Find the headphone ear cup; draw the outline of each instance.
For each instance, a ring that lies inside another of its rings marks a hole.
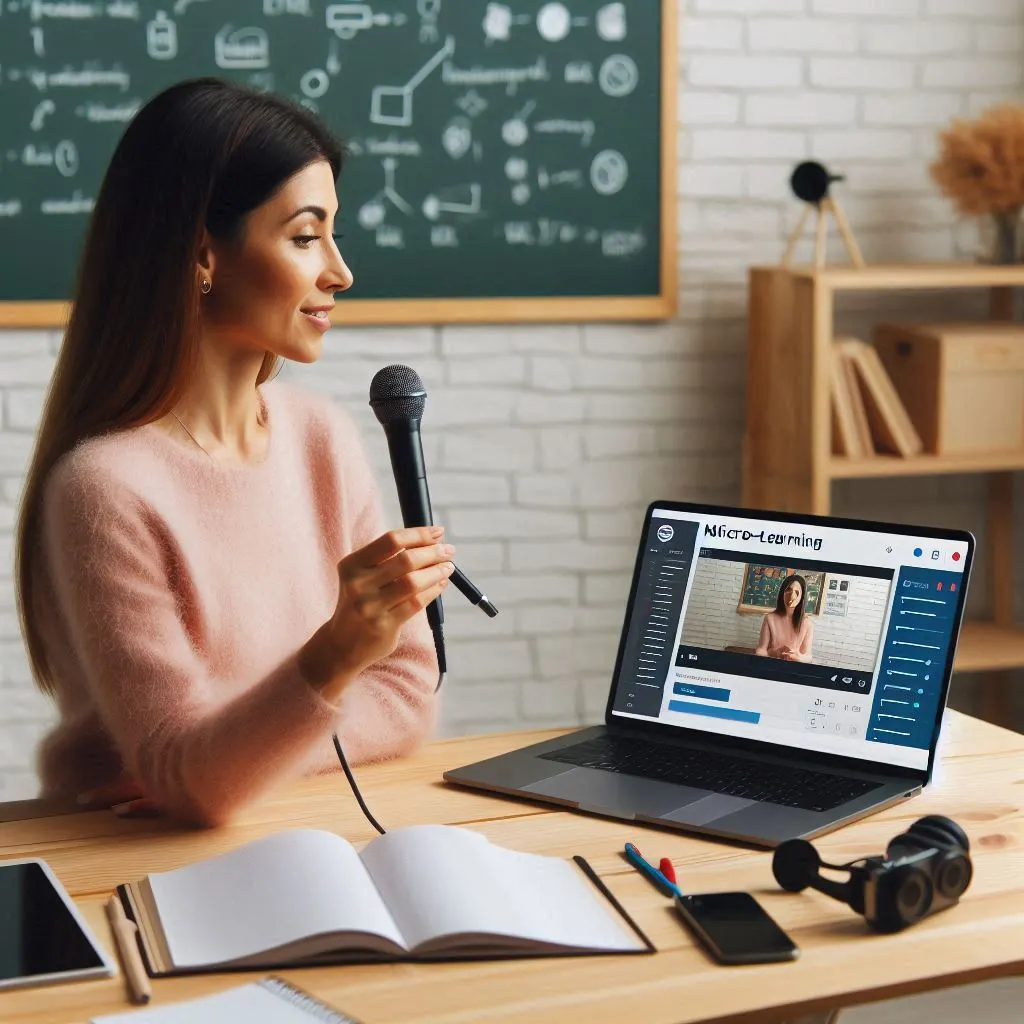
[[[810,842],[802,839],[790,839],[777,846],[773,856],[772,867],[775,879],[782,888],[791,892],[802,892],[818,874],[821,862],[818,852]]]
[[[964,830],[956,822],[949,818],[941,815],[929,815],[918,820],[911,826],[909,833],[926,841],[937,848],[953,852],[968,853],[970,848],[969,840]]]
[[[888,845],[886,853],[888,858],[893,859],[931,849],[958,854],[967,854],[969,850],[969,840],[963,829],[953,820],[941,815],[929,815],[918,820],[905,832],[893,838]]]

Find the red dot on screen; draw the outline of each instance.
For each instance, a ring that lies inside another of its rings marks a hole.
[[[959,561],[961,556],[959,552],[953,552],[952,557],[953,561]]]

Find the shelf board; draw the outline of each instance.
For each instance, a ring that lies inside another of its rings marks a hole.
[[[999,452],[961,453],[949,455],[924,454],[906,458],[893,455],[880,455],[856,459],[844,456],[831,456],[828,475],[833,479],[934,475],[1008,471],[1024,469],[1024,448]]]
[[[796,277],[815,280],[836,291],[894,290],[969,287],[991,287],[1024,286],[1024,265],[987,265],[968,263],[936,263],[913,264],[868,264],[861,268],[840,264],[817,269],[812,266],[795,266],[783,269],[780,265],[760,267],[754,269],[789,273]]]
[[[955,671],[978,671],[1017,668],[1024,666],[1024,627],[1003,627],[987,621],[969,620],[963,623],[954,666]]]

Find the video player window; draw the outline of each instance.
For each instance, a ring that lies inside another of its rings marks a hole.
[[[798,665],[815,665],[870,678],[877,661],[892,584],[892,571],[868,567],[797,561],[779,562],[744,558],[737,553],[703,548],[697,561],[681,636],[681,662],[745,674],[753,667],[759,677],[787,679]],[[704,651],[737,656],[708,659],[686,653]]]

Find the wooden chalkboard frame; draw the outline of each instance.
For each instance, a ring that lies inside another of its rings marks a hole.
[[[338,326],[471,323],[580,322],[671,319],[676,315],[678,298],[677,255],[677,185],[676,162],[678,63],[678,25],[677,0],[660,0],[661,16],[660,151],[660,199],[659,294],[646,296],[560,296],[447,299],[356,299],[340,301],[330,319]],[[70,301],[17,302],[0,302],[0,327],[18,328],[37,327],[44,328],[65,327],[70,310]]]
[[[798,569],[779,564],[747,563],[744,569],[737,609],[740,614],[762,613],[774,610],[777,604],[774,600],[770,605],[754,604],[745,601],[751,569],[782,569],[786,576],[797,572],[807,578],[809,595],[814,581],[820,576],[816,602],[812,605],[810,599],[806,607],[806,615],[820,615],[823,603],[823,596],[827,588],[827,571]]]

